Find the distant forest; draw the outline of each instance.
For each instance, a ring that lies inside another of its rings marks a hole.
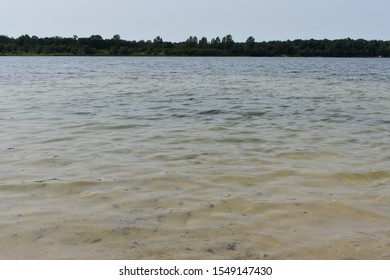
[[[109,39],[104,39],[99,35],[93,35],[87,38],[83,38],[76,36],[70,38],[56,37],[39,38],[35,36],[24,35],[17,38],[0,35],[0,55],[69,55],[84,56],[88,55],[107,56],[272,56],[327,57],[390,57],[390,41],[370,40],[359,39],[355,40],[349,38],[334,40],[317,40],[313,39],[307,40],[256,42],[255,38],[251,36],[244,42],[235,42],[230,34],[221,38],[217,37],[210,40],[204,37],[199,39],[195,36],[189,37],[186,41],[175,43],[165,41],[159,36],[152,40],[131,41],[122,39],[118,34]]]

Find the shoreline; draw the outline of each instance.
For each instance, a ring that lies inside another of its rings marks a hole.
[[[98,35],[93,35],[87,38],[79,38],[76,34],[73,38],[52,37],[39,38],[35,36],[23,35],[15,39],[4,35],[0,35],[0,55],[73,55],[88,56],[92,55],[113,56],[199,56],[222,57],[236,56],[255,57],[281,57],[285,56],[292,57],[390,57],[390,41],[378,40],[353,39],[349,38],[331,40],[325,39],[317,40],[313,39],[307,40],[300,39],[283,41],[266,41],[258,42],[251,36],[244,42],[235,42],[230,34],[222,38],[217,37],[210,40],[204,37],[200,39],[191,36],[185,42],[174,42],[164,41],[159,35],[153,40],[146,40],[134,41],[121,39],[119,35],[115,35],[112,39],[105,39]]]
[[[326,58],[343,59],[348,58],[355,59],[365,59],[363,58],[372,59],[389,59],[390,57],[374,56],[259,56],[237,55],[177,55],[152,55],[148,54],[142,55],[144,54],[132,55],[103,55],[105,54],[99,55],[100,54],[92,55],[88,55],[66,54],[0,54],[0,57],[152,57],[159,58],[157,57],[190,58],[219,58],[217,57],[226,58]]]

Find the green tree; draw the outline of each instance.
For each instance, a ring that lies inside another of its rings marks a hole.
[[[251,49],[254,48],[255,44],[255,38],[251,36],[246,40],[246,46]]]
[[[186,41],[185,43],[185,47],[190,48],[190,49],[193,48],[197,47],[198,43],[198,40],[196,36],[192,37],[194,36],[190,36]]]
[[[158,36],[154,39],[153,43],[156,44],[162,44],[163,43],[163,39],[159,36]]]
[[[226,44],[230,44],[234,43],[232,36],[233,35],[226,35],[224,38],[223,36],[222,43]]]
[[[199,41],[199,45],[203,47],[207,46],[208,45],[208,41],[206,37],[202,37]]]
[[[113,36],[112,40],[115,41],[120,41],[121,40],[121,36],[117,34]]]
[[[88,46],[87,47],[87,54],[95,54],[96,52],[96,50],[101,49],[103,46],[104,41],[102,37],[99,35],[93,35],[89,37],[87,41]]]
[[[130,53],[130,52],[129,48],[123,46],[121,47],[120,48],[118,52],[119,55],[129,55]]]
[[[211,45],[215,46],[221,43],[221,41],[219,37],[214,38],[216,39],[213,38],[211,41]]]
[[[228,52],[232,49],[235,44],[231,35],[226,35],[226,36],[222,38],[221,45],[222,49],[227,50]],[[227,55],[229,54],[225,52],[225,55]]]

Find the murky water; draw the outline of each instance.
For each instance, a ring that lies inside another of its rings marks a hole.
[[[390,259],[390,61],[386,59],[260,58],[155,58],[145,57],[123,58],[85,57],[0,57],[0,258],[7,259],[302,259]]]

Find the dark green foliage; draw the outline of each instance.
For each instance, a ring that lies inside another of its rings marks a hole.
[[[336,40],[306,40],[258,42],[251,36],[243,43],[234,41],[232,35],[227,35],[222,38],[216,37],[209,41],[203,36],[199,41],[196,36],[192,36],[183,42],[174,43],[164,41],[159,35],[152,41],[128,41],[121,39],[121,35],[115,35],[110,39],[105,39],[98,35],[93,35],[87,38],[80,38],[75,35],[70,38],[55,37],[39,38],[35,36],[23,35],[15,39],[0,34],[0,55],[122,55],[160,55],[183,56],[297,56],[348,57],[390,57],[390,41],[373,40],[369,41],[362,39],[354,40],[349,38]]]

